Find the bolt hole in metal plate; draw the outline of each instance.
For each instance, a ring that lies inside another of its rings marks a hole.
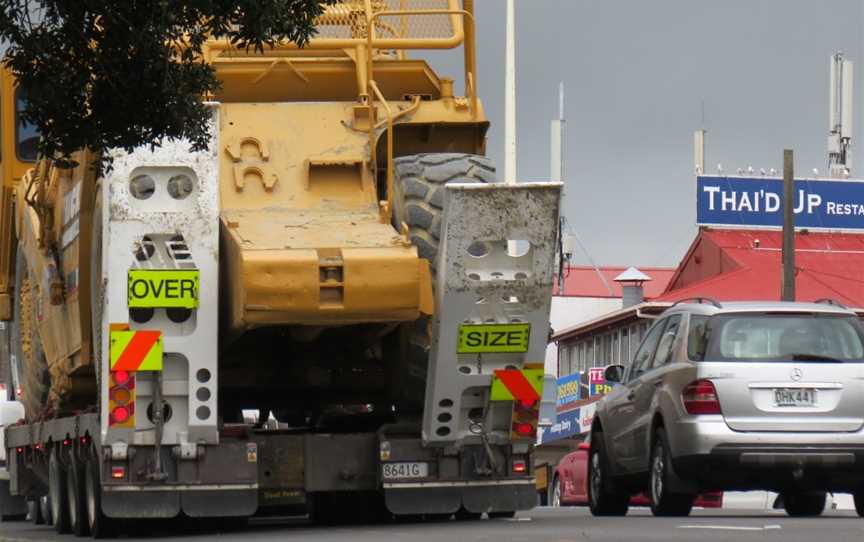
[[[211,377],[211,372],[207,369],[199,369],[196,374],[197,380],[201,383],[205,383],[209,381]]]
[[[153,196],[155,192],[155,181],[151,176],[144,174],[135,176],[131,179],[129,187],[130,193],[134,198],[141,200],[146,200]]]
[[[190,176],[183,174],[179,174],[171,177],[168,181],[167,186],[167,190],[170,196],[175,199],[184,199],[190,195],[194,188],[194,183]]]
[[[196,392],[196,396],[199,401],[204,402],[208,401],[211,397],[211,393],[209,389],[205,387],[200,387]]]
[[[205,406],[201,406],[196,409],[196,417],[200,420],[205,420],[209,418],[211,414],[211,412],[209,408]]]
[[[439,402],[439,406],[442,408],[452,408],[454,402],[450,399],[445,399],[447,398],[443,399]]]
[[[488,244],[484,242],[479,241],[475,241],[471,243],[467,249],[468,253],[473,257],[477,258],[481,258],[486,256],[490,253],[490,248]]]
[[[167,423],[172,418],[173,414],[173,410],[170,404],[164,402],[162,414],[163,422]],[[148,419],[151,423],[155,423],[154,419],[155,417],[155,408],[153,403],[151,402],[148,406],[146,411]]]
[[[507,244],[508,246],[508,254],[512,257],[516,258],[520,258],[528,254],[531,249],[531,245],[529,241],[525,240],[508,240]],[[513,250],[509,250],[511,246]]]

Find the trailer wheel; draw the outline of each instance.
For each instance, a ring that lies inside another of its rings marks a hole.
[[[70,530],[77,536],[81,537],[89,535],[89,527],[86,514],[86,509],[84,489],[84,466],[81,460],[77,457],[77,453],[70,456],[69,467],[67,471],[67,501],[69,509],[69,522]]]
[[[95,538],[107,538],[116,535],[116,521],[106,516],[102,510],[102,493],[99,458],[94,450],[89,456],[85,465],[85,496],[87,521],[91,535]]]
[[[59,450],[56,446],[52,446],[49,457],[49,496],[52,513],[52,523],[57,533],[62,534],[70,532],[69,517],[69,511],[66,486],[66,471],[61,462],[59,455]]]
[[[43,495],[38,498],[37,505],[41,517],[44,523],[50,525],[52,524],[52,514],[49,497],[47,495]]]
[[[490,159],[478,155],[459,153],[432,153],[406,156],[395,159],[395,176],[393,200],[393,225],[399,232],[403,222],[409,227],[409,239],[417,248],[419,257],[429,260],[434,275],[439,248],[445,191],[444,186],[450,183],[496,183],[495,168]],[[394,385],[397,392],[397,405],[401,411],[421,412],[423,408],[430,346],[430,320],[426,317],[422,317],[412,323],[402,327],[407,337],[407,354],[403,363],[396,368]]]
[[[25,418],[29,421],[35,420],[46,406],[50,384],[50,378],[46,359],[37,327],[38,286],[31,276],[23,249],[19,243],[16,254],[16,262],[12,330],[12,350],[18,365],[18,370],[22,375],[22,394],[21,401],[25,408]]]
[[[481,513],[471,512],[467,510],[463,505],[454,515],[455,521],[473,521],[481,519],[482,515]]]

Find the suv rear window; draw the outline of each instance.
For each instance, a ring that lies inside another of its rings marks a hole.
[[[815,361],[864,362],[864,333],[858,320],[854,316],[801,313],[748,313],[716,315],[712,317],[692,316],[688,336],[688,355],[692,361]]]

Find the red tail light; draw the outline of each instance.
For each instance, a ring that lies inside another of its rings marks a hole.
[[[116,408],[112,411],[111,418],[112,424],[123,424],[129,420],[131,416],[130,410],[125,407],[121,406]]]
[[[682,398],[685,409],[690,414],[721,414],[721,409],[720,404],[715,387],[710,380],[698,380],[688,385],[684,390],[682,394]]]
[[[125,386],[129,382],[130,378],[130,373],[124,370],[114,371],[112,375],[115,385],[120,386]]]
[[[528,423],[522,423],[518,422],[513,424],[513,430],[518,434],[525,437],[534,436],[535,430],[532,424]]]
[[[527,463],[523,460],[513,460],[513,465],[512,465],[514,473],[526,473],[527,469]]]

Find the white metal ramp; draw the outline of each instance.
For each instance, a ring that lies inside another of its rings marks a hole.
[[[561,189],[561,183],[487,184],[447,184],[435,280],[436,312],[433,324],[422,432],[424,444],[457,445],[480,442],[480,434],[490,442],[506,443],[510,437],[512,402],[490,403],[490,388],[495,370],[524,368],[528,365],[543,364],[547,342]],[[515,249],[508,252],[508,240]]]

